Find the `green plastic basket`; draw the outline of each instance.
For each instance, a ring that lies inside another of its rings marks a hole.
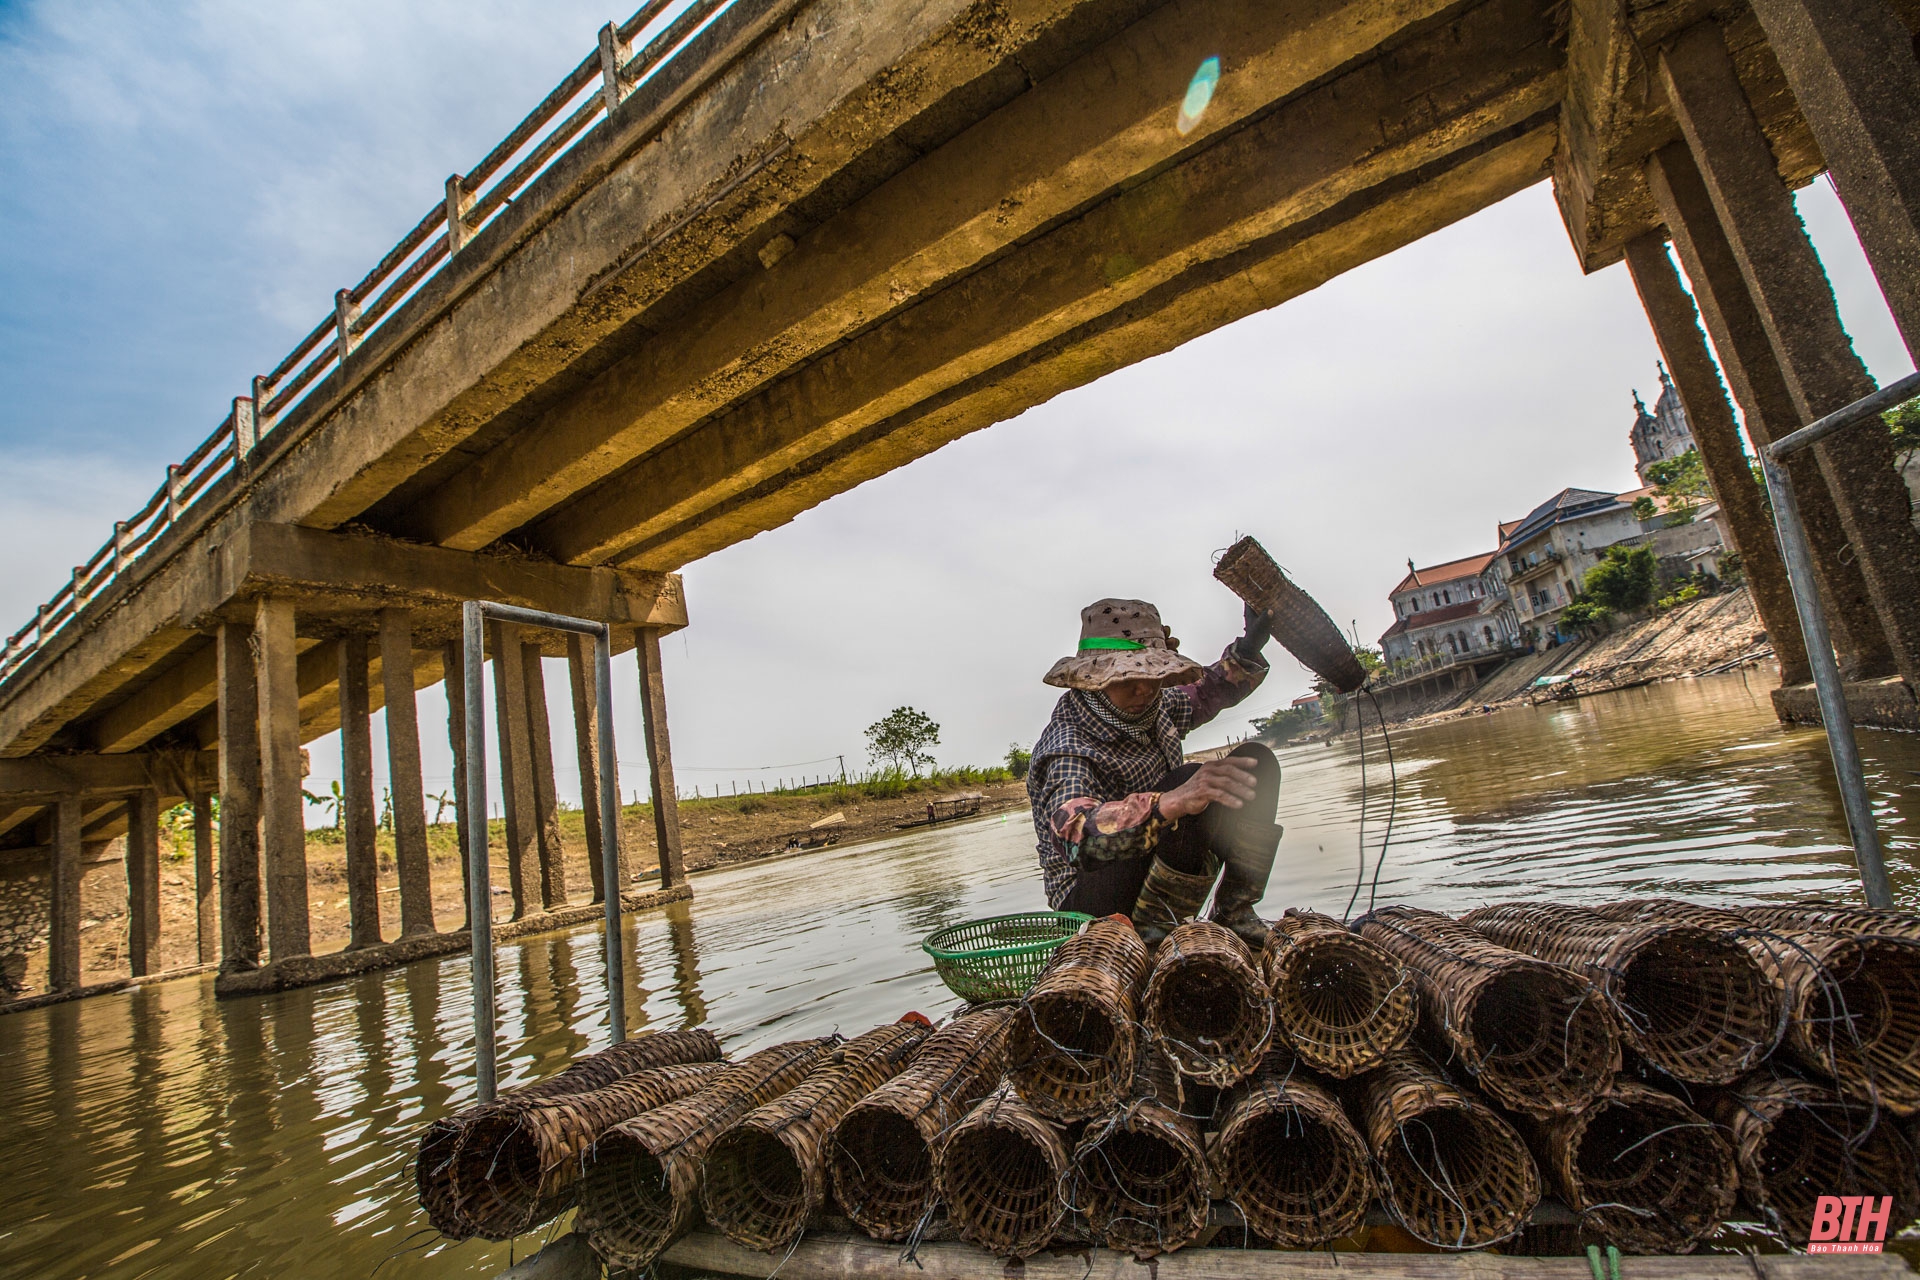
[[[954,993],[972,1003],[1024,996],[1055,950],[1092,919],[1088,915],[1072,912],[1031,912],[975,920],[934,932],[921,945],[933,960],[939,976]]]

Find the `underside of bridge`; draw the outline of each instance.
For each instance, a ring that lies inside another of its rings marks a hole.
[[[0,782],[0,837],[43,866],[122,831],[139,795],[191,796],[258,772],[267,875],[298,876],[286,773],[306,740],[357,722],[396,690],[438,681],[460,600],[487,597],[608,621],[623,647],[686,622],[674,570],[1051,397],[1296,295],[1550,177],[1576,256],[1589,272],[1627,258],[1734,526],[1789,680],[1803,678],[1804,651],[1757,497],[1728,488],[1739,446],[1732,407],[1664,246],[1672,238],[1754,442],[1787,431],[1856,396],[1863,379],[1816,264],[1800,274],[1788,191],[1831,166],[1886,284],[1913,178],[1874,176],[1920,146],[1893,105],[1825,84],[1845,47],[1821,14],[1842,9],[1874,76],[1901,92],[1920,4],[1877,0],[1468,0],[739,0],[690,47],[685,76],[636,91],[363,341],[150,551],[0,683],[0,758],[85,772],[132,753],[148,772],[72,793]],[[1890,514],[1891,458],[1837,445],[1798,472],[1843,653],[1855,674],[1920,674],[1912,527]],[[1219,75],[1209,100],[1189,92],[1210,58]],[[251,747],[227,739],[258,703]]]

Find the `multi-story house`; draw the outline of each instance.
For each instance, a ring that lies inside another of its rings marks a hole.
[[[1568,488],[1516,521],[1502,525],[1503,541],[1496,554],[1503,561],[1515,620],[1522,631],[1535,627],[1542,636],[1555,632],[1558,614],[1577,597],[1587,571],[1597,563],[1608,546],[1640,537],[1643,531],[1631,505],[1615,493]]]
[[[1380,638],[1383,656],[1389,664],[1436,655],[1460,656],[1505,649],[1513,637],[1510,625],[1497,613],[1505,598],[1504,581],[1497,572],[1489,577],[1496,555],[1491,552],[1425,568],[1408,561],[1408,573],[1389,595],[1397,620]]]
[[[1661,389],[1651,414],[1636,390],[1633,394],[1637,416],[1628,436],[1635,455],[1635,469],[1642,485],[1648,485],[1647,468],[1654,463],[1679,456],[1695,446],[1690,427],[1676,391],[1663,365],[1657,363]]]

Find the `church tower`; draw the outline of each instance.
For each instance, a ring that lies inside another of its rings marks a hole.
[[[1636,419],[1628,435],[1635,455],[1635,469],[1642,485],[1648,485],[1647,469],[1651,464],[1676,457],[1694,447],[1690,426],[1676,390],[1663,364],[1656,363],[1661,389],[1651,413],[1636,390],[1634,396]]]

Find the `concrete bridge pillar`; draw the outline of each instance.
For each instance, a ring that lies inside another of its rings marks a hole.
[[[273,961],[310,954],[310,940],[299,727],[299,696],[293,601],[285,597],[261,596],[256,603],[253,629],[260,750],[259,768],[261,849],[266,869],[268,943]]]
[[[541,906],[548,911],[568,905],[565,869],[559,824],[557,792],[552,751],[550,714],[547,701],[541,645],[523,642],[522,661],[528,731],[528,751],[532,774],[535,815],[534,832],[537,844]]]
[[[194,834],[194,851],[197,961],[204,965],[215,963],[219,958],[219,905],[216,890],[213,840],[212,799],[203,789],[195,792],[190,799]]]
[[[456,815],[456,826],[462,882],[463,930],[470,930],[472,926],[471,912],[470,871],[467,859],[469,823],[477,818],[470,811],[465,781],[466,747],[465,661],[463,641],[457,636],[445,644],[443,650],[444,687],[448,706],[448,729],[453,765],[453,791]],[[487,817],[481,813],[476,820],[484,823]]]
[[[384,609],[379,614],[379,646],[381,659],[396,866],[398,875],[402,936],[435,931],[424,800],[417,708],[415,697],[411,615],[406,609]],[[449,684],[450,700],[457,686]]]
[[[600,724],[598,711],[597,670],[594,660],[594,643],[592,637],[569,633],[568,659],[579,776],[582,780],[583,812],[593,902],[605,902],[606,889],[603,864],[603,838],[614,839],[617,864],[616,892],[624,888],[631,878],[625,849],[620,843],[618,826],[610,833],[603,833],[598,797]],[[618,796],[616,792],[616,815],[618,810]]]
[[[76,990],[81,980],[80,941],[80,883],[82,872],[82,833],[85,813],[79,795],[62,795],[53,806],[51,862],[49,954],[49,990],[58,991]]]
[[[350,934],[348,949],[378,946],[382,940],[378,901],[377,822],[372,765],[369,675],[369,640],[365,634],[349,633],[338,640],[340,733],[342,756],[342,803]]]
[[[1658,60],[1661,80],[1786,379],[1801,426],[1872,392],[1874,386],[1841,324],[1831,288],[1742,89],[1718,25],[1705,22],[1687,31],[1663,51]],[[1920,537],[1910,520],[1910,496],[1894,467],[1889,439],[1882,431],[1852,431],[1814,447],[1900,675],[1920,689]]]
[[[1697,323],[1697,313],[1669,258],[1664,235],[1648,232],[1625,245],[1627,265],[1679,394],[1713,493],[1726,516],[1735,551],[1741,556],[1757,608],[1780,663],[1782,684],[1800,684],[1811,679],[1803,637],[1775,536],[1741,445],[1731,405]]]
[[[1755,0],[1753,9],[1821,151],[1911,355],[1920,363],[1920,62],[1908,31],[1886,0]]]
[[[654,628],[640,628],[636,640],[644,726],[661,885],[662,889],[684,881],[682,848],[661,665],[660,632]]]
[[[158,971],[161,922],[159,892],[158,843],[159,804],[157,791],[147,787],[134,793],[126,802],[127,829],[124,859],[128,899],[128,954],[131,976],[141,977]]]
[[[493,622],[488,624],[495,690],[496,718],[512,916],[516,920],[526,916],[532,904],[526,864],[528,850],[537,846],[537,818],[526,705],[527,689],[519,627],[509,623]],[[476,815],[476,820],[485,821],[486,815]]]
[[[244,623],[222,622],[215,634],[220,801],[221,805],[219,874],[222,970],[234,972],[258,969],[262,956],[260,819],[261,813],[261,766],[256,669],[251,650],[252,628]]]

